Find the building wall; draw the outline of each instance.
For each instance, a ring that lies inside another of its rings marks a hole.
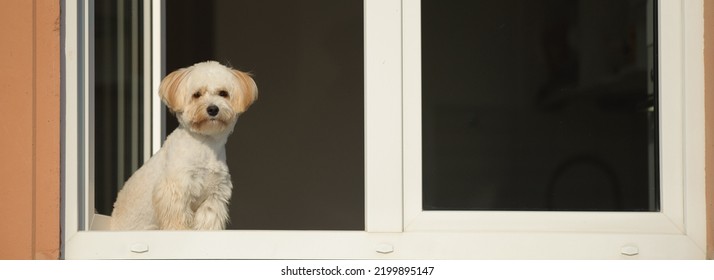
[[[0,98],[0,177],[0,238],[0,259],[55,259],[59,258],[60,238],[60,12],[60,1],[27,0],[5,0],[0,11],[0,37],[4,38],[0,44],[0,87],[2,91]],[[714,87],[714,16],[714,1],[704,1],[705,33],[705,71],[707,138],[706,146],[707,164],[708,257],[714,260],[714,167]]]
[[[60,49],[60,1],[34,0],[5,0],[0,11],[0,68],[0,107],[0,190],[0,259],[55,259],[59,258],[60,238]]]

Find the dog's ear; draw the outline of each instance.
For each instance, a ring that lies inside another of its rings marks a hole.
[[[238,80],[240,84],[238,88],[240,92],[237,96],[239,98],[234,98],[232,102],[232,106],[237,113],[241,113],[245,112],[252,103],[257,99],[258,95],[258,91],[257,86],[255,82],[249,74],[238,70],[232,70],[233,73]]]
[[[169,74],[161,81],[159,89],[159,95],[162,100],[168,107],[172,112],[182,112],[185,99],[179,91],[182,90],[180,86],[182,82],[187,75],[191,70],[188,68],[181,68]]]

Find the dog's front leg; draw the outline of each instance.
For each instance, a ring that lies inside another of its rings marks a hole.
[[[193,220],[193,212],[190,207],[190,203],[191,197],[187,190],[188,186],[178,183],[182,181],[174,178],[165,180],[154,189],[152,200],[154,208],[155,219],[158,225],[159,229],[166,230],[186,230],[191,229],[191,225]]]
[[[231,196],[232,185],[230,181],[226,181],[219,184],[207,197],[200,205],[195,212],[193,223],[193,229],[198,230],[221,230],[225,229],[228,218],[228,202]]]

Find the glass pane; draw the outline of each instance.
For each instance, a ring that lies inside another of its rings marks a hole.
[[[364,230],[363,21],[363,1],[310,0],[306,1],[240,1],[224,0],[202,1],[172,1],[166,2],[166,56],[167,72],[205,60],[215,60],[252,73],[259,89],[259,99],[239,120],[226,148],[234,189],[230,207],[231,229],[271,229]],[[177,126],[173,115],[167,118],[167,133]]]
[[[142,4],[137,0],[132,1],[94,1],[94,38],[95,118],[94,130],[95,134],[95,206],[98,213],[106,215],[111,214],[117,193],[125,181],[143,162],[143,110],[143,69],[141,65],[143,58],[142,45]]]
[[[659,209],[657,181],[657,96],[654,79],[656,71],[653,2],[645,0],[541,0],[463,1],[422,0],[423,166],[423,209],[428,210],[557,210],[580,211],[655,211]]]

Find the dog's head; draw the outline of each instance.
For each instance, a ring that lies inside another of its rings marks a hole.
[[[222,65],[214,61],[209,61],[196,64],[186,68],[179,69],[167,75],[160,83],[159,94],[162,100],[177,117],[181,125],[193,132],[206,135],[222,134],[231,132],[239,115],[244,112],[257,98],[257,87],[253,79],[246,73]]]

